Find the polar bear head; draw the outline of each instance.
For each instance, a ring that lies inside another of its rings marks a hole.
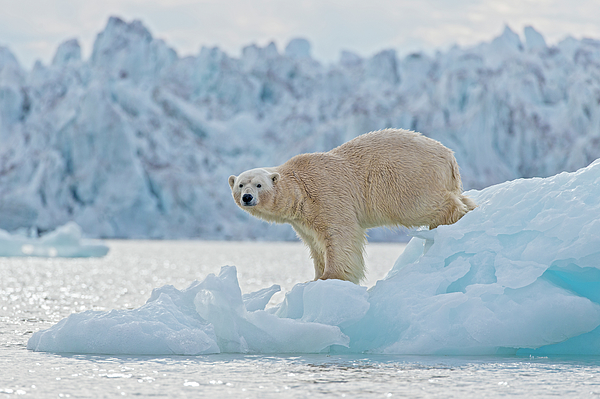
[[[279,173],[266,170],[262,168],[247,170],[236,177],[233,175],[229,177],[229,184],[231,188],[233,197],[238,206],[250,212],[259,210],[272,200],[274,186],[280,177]]]

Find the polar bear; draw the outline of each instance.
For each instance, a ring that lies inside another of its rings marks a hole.
[[[228,178],[233,197],[239,207],[257,217],[270,222],[289,223],[308,247],[314,263],[315,279],[339,279],[359,283],[364,277],[363,251],[366,240],[366,230],[378,226],[427,226],[431,229],[443,224],[453,224],[477,205],[462,193],[462,185],[458,166],[452,151],[441,144],[416,132],[398,129],[386,129],[361,135],[329,152],[301,154],[276,167],[252,169]]]

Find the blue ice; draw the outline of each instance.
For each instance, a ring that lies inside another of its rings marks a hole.
[[[242,296],[235,267],[223,267],[218,275],[212,275],[182,291],[170,286],[155,289],[147,303],[138,309],[103,312],[89,311],[72,315],[50,328],[33,334],[28,343],[28,349],[39,351],[119,354],[200,354],[224,352],[253,353],[303,353],[334,352],[437,355],[518,354],[600,354],[600,160],[574,173],[563,173],[547,178],[519,179],[468,193],[480,206],[453,225],[442,226],[430,231],[418,230],[387,276],[370,289],[339,280],[320,281],[297,284],[278,305],[265,309],[272,295],[280,289],[277,285]]]

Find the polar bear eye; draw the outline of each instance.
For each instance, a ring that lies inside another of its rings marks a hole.
[[[257,188],[261,188],[261,184],[257,184]]]
[[[243,184],[239,184],[239,188],[243,188]]]

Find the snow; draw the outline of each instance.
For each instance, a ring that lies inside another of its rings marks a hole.
[[[548,178],[519,179],[468,193],[480,206],[454,224],[430,230],[415,230],[413,238],[386,277],[370,289],[340,280],[320,281],[296,284],[278,305],[265,309],[272,295],[281,289],[277,285],[242,296],[234,267],[229,266],[182,291],[170,286],[155,289],[147,303],[139,309],[104,312],[89,311],[72,315],[47,330],[35,332],[28,342],[28,348],[37,351],[120,354],[202,354],[224,352],[249,353],[306,353],[323,352],[439,355],[542,354],[600,354],[600,160],[573,173],[564,172]]]
[[[109,250],[108,246],[98,240],[83,239],[81,229],[75,222],[70,222],[52,231],[47,233],[38,238],[37,237],[31,238],[26,235],[12,234],[0,229],[0,256],[4,257],[19,256],[60,257],[101,257],[107,254]]]
[[[238,59],[218,49],[204,47],[195,56],[181,57],[163,41],[155,38],[141,21],[126,22],[113,16],[95,41],[91,57],[83,60],[78,42],[72,39],[60,45],[50,66],[37,63],[31,71],[24,70],[7,47],[0,51],[0,228],[9,231],[35,226],[47,231],[74,220],[92,237],[135,238],[292,239],[295,235],[289,226],[268,225],[245,214],[231,200],[227,177],[251,168],[279,165],[297,153],[328,150],[362,133],[387,127],[415,129],[455,150],[465,187],[478,189],[516,178],[551,175],[584,167],[600,156],[600,110],[598,106],[600,41],[568,38],[554,46],[547,46],[542,36],[529,26],[521,36],[508,27],[495,40],[467,48],[457,47],[432,55],[418,53],[401,56],[389,49],[366,58],[344,51],[338,63],[323,65],[311,57],[310,42],[294,38],[282,51],[275,44],[246,46]],[[381,231],[374,231],[370,239],[382,237]]]

